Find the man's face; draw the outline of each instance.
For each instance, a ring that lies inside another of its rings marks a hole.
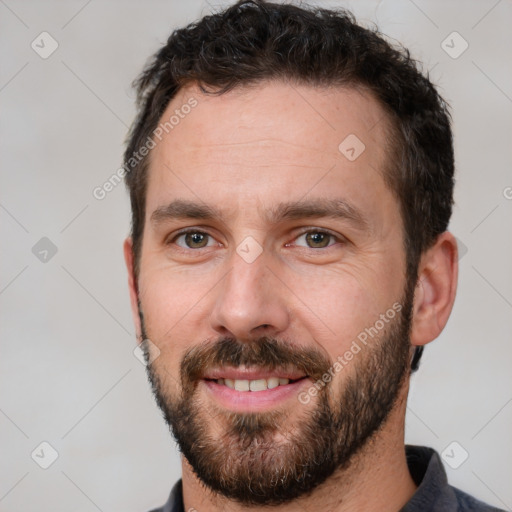
[[[154,391],[181,449],[198,476],[214,490],[245,503],[281,504],[311,490],[340,467],[345,467],[388,416],[404,383],[410,352],[408,338],[412,291],[406,287],[402,224],[397,201],[384,182],[386,135],[390,126],[375,99],[354,90],[315,88],[269,83],[216,96],[202,94],[196,87],[184,88],[170,104],[161,120],[165,122],[178,110],[180,119],[151,152],[145,223],[138,281],[142,333],[161,353],[148,368]],[[192,96],[198,103],[193,109],[181,109]]]

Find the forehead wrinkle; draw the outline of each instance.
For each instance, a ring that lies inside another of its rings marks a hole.
[[[230,167],[237,166],[244,168],[252,167],[257,168],[270,168],[274,167],[319,170],[323,170],[333,165],[340,157],[337,147],[331,153],[311,146],[274,139],[263,139],[254,141],[195,144],[180,145],[177,149],[188,157],[187,164],[188,168],[202,168],[205,164],[201,156],[203,152],[208,152],[208,159],[205,165],[226,165]],[[239,151],[236,149],[247,149],[249,152]],[[250,150],[261,151],[253,154]]]
[[[262,146],[268,148],[272,148],[273,145],[282,145],[303,151],[309,151],[311,152],[325,154],[325,149],[318,149],[314,146],[309,146],[279,139],[269,138],[258,139],[234,142],[226,142],[193,144],[189,144],[190,150],[196,151],[199,148],[220,148],[224,147],[229,148],[233,147],[256,146],[254,147]],[[333,155],[338,154],[334,150]]]

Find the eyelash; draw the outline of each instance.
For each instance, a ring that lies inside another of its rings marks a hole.
[[[199,234],[204,235],[212,239],[216,239],[212,235],[205,231],[198,229],[186,229],[179,232],[168,241],[165,245],[170,245],[172,244],[177,245],[178,248],[185,251],[189,250],[192,251],[197,251],[197,249],[181,247],[176,243],[179,238],[187,235],[188,234]]]
[[[322,249],[326,249],[338,243],[342,243],[345,241],[341,236],[324,229],[309,227],[311,228],[306,228],[294,237],[293,241],[295,241],[301,237],[308,234],[322,234],[330,237],[330,242],[334,241],[334,243],[330,243],[325,247],[318,248],[303,246],[297,246],[303,249],[310,249],[315,250]],[[199,249],[209,248],[211,246],[202,247],[197,249],[181,247],[176,242],[179,238],[188,234],[200,234],[215,239],[212,235],[205,231],[202,231],[198,229],[186,229],[179,232],[166,243],[168,245],[175,244],[180,249],[186,251],[196,251]],[[291,243],[286,243],[285,246],[288,247],[292,245]]]
[[[304,249],[313,249],[311,250],[326,249],[331,247],[337,243],[342,243],[343,241],[340,235],[337,235],[327,230],[319,228],[309,227],[311,228],[306,228],[297,235],[294,239],[294,241],[305,235],[310,234],[321,234],[330,237],[330,242],[334,241],[334,243],[330,243],[325,247],[318,248],[303,246],[298,246]],[[292,245],[287,243],[286,246]]]

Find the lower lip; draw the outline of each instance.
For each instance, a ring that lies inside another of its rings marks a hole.
[[[285,385],[280,385],[275,388],[259,391],[239,391],[220,384],[212,380],[202,380],[208,393],[225,408],[235,411],[255,412],[268,410],[293,398],[297,399],[297,395],[302,388],[308,385],[310,379],[304,378]]]

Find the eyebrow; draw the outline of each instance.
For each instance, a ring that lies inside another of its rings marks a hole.
[[[314,200],[303,200],[295,202],[289,202],[281,203],[267,214],[270,222],[276,223],[282,220],[296,220],[310,218],[329,218],[346,220],[350,222],[360,229],[365,230],[369,228],[369,222],[361,211],[356,207],[343,199],[316,199]]]
[[[268,223],[275,224],[287,220],[297,220],[311,218],[330,218],[347,220],[360,230],[368,230],[370,225],[368,220],[358,208],[343,199],[314,199],[295,201],[283,202],[264,213]],[[181,199],[176,199],[165,205],[157,207],[150,216],[152,224],[157,225],[167,221],[178,219],[215,220],[222,221],[224,217],[222,210],[205,204]]]

